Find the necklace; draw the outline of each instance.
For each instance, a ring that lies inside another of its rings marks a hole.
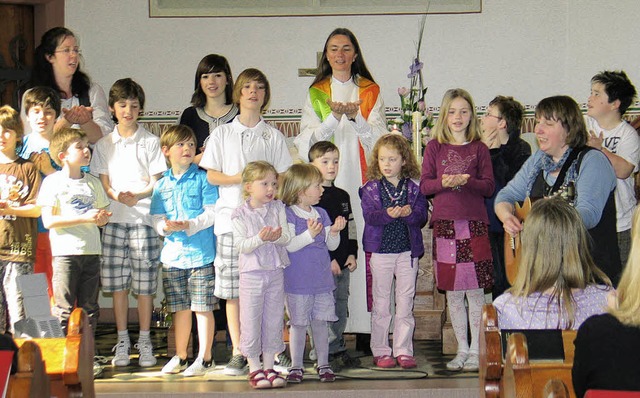
[[[404,180],[400,180],[399,185],[401,185],[400,189],[396,189],[394,194],[391,193],[387,187],[387,185],[385,182],[381,182],[381,186],[382,185],[385,192],[391,201],[392,205],[396,206],[396,202],[399,202],[402,198],[403,195],[406,191],[407,184],[404,183]]]

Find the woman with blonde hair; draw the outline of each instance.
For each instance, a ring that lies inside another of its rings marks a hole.
[[[589,236],[577,210],[566,201],[560,198],[555,197],[536,201],[527,217],[522,234],[522,253],[518,271],[513,286],[495,300],[494,304],[498,313],[498,322],[501,329],[576,329],[590,316],[606,311],[607,297],[612,290],[609,279],[595,264],[590,254],[589,245]],[[596,284],[596,280],[605,281],[603,286]]]
[[[586,320],[579,329],[575,343],[575,354],[572,375],[574,389],[577,397],[581,397],[590,389],[640,391],[640,380],[637,363],[637,359],[640,352],[640,287],[640,209],[636,208],[633,219],[631,248],[626,266],[615,294],[611,295],[610,306],[607,313],[594,316]]]

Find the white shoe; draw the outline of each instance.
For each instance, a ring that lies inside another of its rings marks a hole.
[[[184,371],[183,376],[186,377],[197,376],[201,376],[205,374],[215,366],[212,359],[209,363],[205,362],[203,358],[199,357]]]
[[[455,358],[446,365],[447,369],[453,371],[458,371],[462,370],[466,361],[468,357],[468,353],[464,352],[458,352]]]
[[[167,374],[176,374],[186,369],[187,369],[188,364],[187,360],[182,360],[177,354],[162,368],[161,372]]]
[[[464,371],[473,372],[478,371],[479,369],[479,358],[478,354],[472,353],[468,356],[468,357],[464,364],[463,369]]]
[[[144,367],[150,367],[155,365],[157,361],[153,353],[153,347],[151,341],[139,341],[133,346],[139,351],[139,356],[138,363],[139,361],[139,366]]]
[[[128,366],[130,362],[130,357],[129,359],[131,345],[128,340],[119,341],[113,348],[111,352],[115,352],[114,356],[111,362],[113,366]]]

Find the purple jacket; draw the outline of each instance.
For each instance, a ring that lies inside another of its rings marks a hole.
[[[386,210],[382,205],[382,201],[380,195],[380,181],[369,181],[363,186],[359,190],[365,223],[363,234],[363,249],[365,252],[378,253],[382,242],[384,226],[396,219],[389,216]],[[407,201],[413,210],[408,217],[401,218],[407,224],[409,231],[411,251],[411,256],[415,258],[421,257],[424,253],[424,247],[421,229],[426,223],[427,219],[427,204],[426,197],[420,193],[419,185],[411,180],[407,180]]]

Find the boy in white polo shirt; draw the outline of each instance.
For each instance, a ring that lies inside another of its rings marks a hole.
[[[631,228],[632,218],[636,203],[634,184],[634,173],[638,171],[638,166],[640,155],[640,139],[635,129],[628,123],[621,118],[636,97],[636,90],[624,71],[604,71],[592,77],[590,95],[588,99],[588,110],[585,120],[589,134],[588,145],[602,151],[610,161],[614,169],[617,179],[617,184],[615,192],[615,200],[617,216],[617,227],[618,243],[622,268],[626,265],[631,243]]]
[[[130,78],[115,81],[109,93],[109,107],[118,123],[113,132],[103,138],[96,144],[91,164],[92,173],[98,175],[111,202],[112,217],[103,230],[103,253],[101,271],[101,283],[103,291],[113,294],[113,305],[118,335],[118,340],[113,350],[115,354],[111,364],[115,366],[127,366],[130,362],[129,355],[131,346],[128,330],[128,297],[130,288],[137,297],[140,333],[136,347],[139,352],[139,365],[143,367],[153,366],[156,362],[150,337],[150,328],[153,300],[157,287],[157,277],[161,244],[157,234],[153,228],[149,212],[150,198],[155,184],[167,167],[160,145],[159,138],[138,125],[137,120],[144,106],[145,95],[143,89]]]
[[[238,77],[233,88],[233,102],[240,108],[240,114],[230,123],[218,127],[211,133],[201,160],[199,166],[206,169],[208,182],[219,187],[219,198],[216,204],[216,220],[214,229],[217,239],[215,265],[215,296],[226,300],[227,324],[233,347],[233,356],[223,372],[228,375],[239,375],[244,374],[247,362],[239,350],[240,331],[239,316],[239,292],[238,251],[234,244],[231,217],[232,211],[242,203],[241,175],[246,164],[252,161],[264,160],[272,164],[279,173],[283,173],[293,163],[282,133],[265,122],[261,115],[268,105],[270,94],[269,84],[265,75],[257,69],[246,69]]]

